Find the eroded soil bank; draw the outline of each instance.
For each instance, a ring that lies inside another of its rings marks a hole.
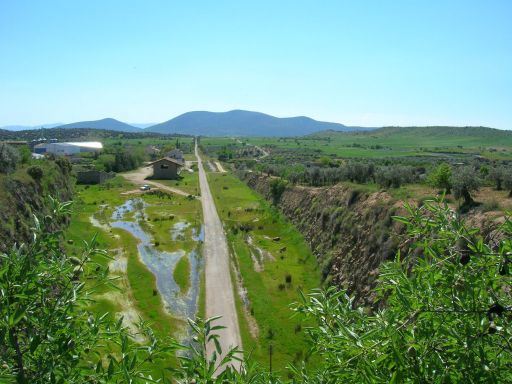
[[[375,303],[375,298],[371,290],[375,285],[381,262],[394,258],[398,249],[405,251],[404,234],[404,225],[394,220],[392,216],[405,214],[403,202],[395,199],[386,191],[366,192],[342,185],[321,188],[294,186],[287,186],[276,203],[272,195],[270,183],[273,178],[251,172],[238,174],[248,185],[274,203],[298,229],[302,233],[321,265],[323,278],[327,282],[349,290],[362,304],[371,305]],[[479,227],[484,235],[490,235],[500,221],[496,217],[502,217],[503,213],[491,212],[473,212],[465,216],[471,225]]]

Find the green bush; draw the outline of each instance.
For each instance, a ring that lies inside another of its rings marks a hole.
[[[503,240],[498,246],[487,244],[475,229],[470,228],[445,204],[430,201],[419,208],[407,207],[410,216],[395,218],[407,226],[407,239],[412,245],[406,257],[398,254],[395,261],[382,265],[377,291],[385,304],[383,309],[370,313],[357,305],[345,292],[331,288],[326,291],[318,291],[306,297],[294,309],[316,322],[316,326],[308,328],[314,353],[320,355],[326,364],[320,372],[310,373],[305,369],[296,369],[295,373],[308,378],[305,382],[354,383],[450,383],[469,382],[503,383],[512,381],[512,320],[510,314],[512,303],[510,292],[511,280],[508,255],[512,250],[512,223],[509,219],[502,227]]]
[[[42,178],[44,173],[42,168],[41,167],[36,165],[37,166],[31,166],[27,168],[27,172],[34,180],[39,182]]]
[[[439,188],[444,189],[446,194],[450,194],[451,192],[452,184],[451,179],[452,175],[451,166],[446,163],[442,163],[435,168],[429,175],[428,180],[429,184],[435,188]]]
[[[281,197],[285,190],[287,185],[286,181],[283,180],[279,178],[274,178],[270,183],[270,190],[274,204],[276,204],[280,201]]]
[[[16,168],[17,163],[20,161],[20,156],[17,150],[13,147],[4,143],[0,143],[0,173],[12,173]]]

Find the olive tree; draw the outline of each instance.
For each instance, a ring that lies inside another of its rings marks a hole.
[[[509,197],[512,197],[512,173],[509,171],[503,173],[503,185],[505,189],[509,191]]]
[[[460,198],[464,199],[463,206],[470,206],[474,204],[474,201],[471,194],[479,189],[481,184],[479,178],[471,167],[462,167],[452,174],[451,181],[452,186],[454,193],[455,198],[460,199]]]
[[[496,190],[500,191],[501,189],[502,191],[502,186],[506,172],[505,168],[501,166],[497,166],[490,169],[489,173],[489,177],[496,185]]]

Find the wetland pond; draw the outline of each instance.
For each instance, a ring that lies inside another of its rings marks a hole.
[[[110,226],[114,228],[119,228],[128,232],[138,240],[138,250],[140,259],[155,276],[158,291],[163,299],[166,310],[174,316],[184,320],[188,318],[195,319],[197,311],[200,285],[200,274],[203,263],[199,249],[199,242],[204,239],[204,229],[202,225],[199,231],[192,227],[192,238],[198,245],[190,252],[179,250],[172,252],[158,250],[152,242],[152,236],[145,231],[138,222],[146,219],[145,209],[148,205],[141,198],[128,200],[123,204],[115,209],[111,217]],[[173,273],[177,263],[183,256],[187,257],[190,265],[189,288],[186,293],[182,293],[180,287],[174,279]],[[182,241],[186,239],[185,230],[192,224],[185,222],[178,222],[171,227],[170,234],[171,241]]]

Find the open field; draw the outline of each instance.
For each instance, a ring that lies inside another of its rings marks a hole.
[[[331,131],[321,132],[307,136],[282,138],[272,137],[226,138],[201,138],[201,145],[219,147],[230,145],[240,148],[245,144],[280,149],[313,151],[319,154],[346,158],[350,157],[359,158],[376,158],[413,156],[462,157],[471,156],[476,154],[493,159],[512,159],[512,136],[511,132],[478,127],[459,128],[455,127],[429,127],[407,128],[389,127],[373,131],[345,133]]]
[[[163,184],[168,186],[177,188],[191,195],[198,196],[200,193],[197,172],[197,170],[193,172],[188,172],[187,170],[183,170],[180,174],[181,178],[178,180],[158,180],[159,183]]]
[[[433,127],[429,128],[385,128],[374,131],[359,133],[350,133],[328,132],[315,134],[298,139],[266,139],[252,138],[247,142],[257,145],[274,145],[281,148],[306,148],[318,151],[324,154],[332,154],[342,157],[367,157],[371,158],[413,156],[464,156],[477,154],[491,158],[512,158],[512,135],[508,132],[475,127],[466,130],[462,128]]]
[[[141,258],[137,239],[124,229],[112,227],[114,209],[132,200],[134,196],[121,194],[126,191],[133,189],[134,185],[119,176],[102,185],[88,186],[77,186],[75,202],[70,225],[64,234],[71,254],[79,252],[83,240],[91,239],[97,232],[99,248],[107,249],[110,259],[98,258],[97,262],[110,268],[110,273],[119,290],[107,287],[96,293],[96,301],[91,304],[91,309],[98,313],[110,312],[115,317],[124,316],[124,324],[135,331],[135,324],[141,319],[149,321],[158,336],[164,338],[172,335],[179,338],[185,334],[186,326],[185,318],[174,313],[168,306],[156,277]],[[144,232],[150,236],[155,252],[166,252],[173,254],[182,255],[177,262],[174,272],[170,271],[183,295],[191,288],[191,267],[187,255],[196,252],[200,253],[201,212],[199,201],[182,196],[162,193],[149,192],[137,196],[137,206],[143,204],[144,210],[137,208],[133,211],[124,213],[124,219],[129,223],[138,223]],[[171,364],[176,360],[173,355],[161,364]],[[134,340],[141,341],[134,334]]]
[[[247,291],[246,297],[241,298],[239,293],[237,307],[239,314],[244,349],[265,365],[268,364],[268,346],[273,345],[273,366],[282,369],[288,363],[302,359],[307,351],[302,331],[304,326],[299,319],[291,319],[292,314],[288,306],[298,299],[298,289],[306,291],[320,286],[320,277],[315,258],[310,252],[302,237],[294,227],[290,224],[261,197],[230,173],[209,173],[209,178],[212,191],[231,246],[233,262],[240,272],[241,278],[237,285],[242,285]],[[232,277],[237,280],[236,274]]]

